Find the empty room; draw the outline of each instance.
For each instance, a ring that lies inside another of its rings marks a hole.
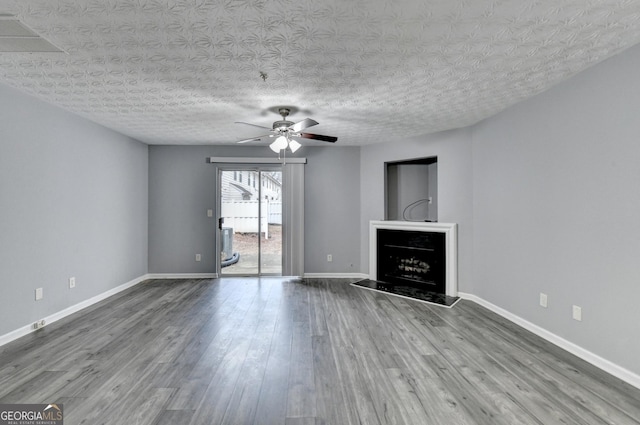
[[[509,425],[516,424],[640,424],[640,228],[640,3],[636,1],[400,0],[341,1],[243,0],[13,0],[0,2],[0,424],[282,424],[286,425],[399,424]]]

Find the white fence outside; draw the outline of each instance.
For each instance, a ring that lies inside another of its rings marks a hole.
[[[268,201],[268,224],[277,224],[282,225],[282,201]]]
[[[221,203],[221,215],[224,219],[223,227],[232,227],[234,233],[264,233],[266,238],[268,238],[268,224],[282,224],[282,201],[270,201],[266,200],[260,201],[261,205],[260,230],[258,228],[258,221],[259,207],[258,200],[223,200]]]

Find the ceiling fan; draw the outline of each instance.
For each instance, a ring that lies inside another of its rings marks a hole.
[[[312,119],[308,118],[296,123],[287,120],[287,116],[292,112],[290,108],[282,107],[278,109],[278,113],[282,116],[282,120],[275,121],[271,128],[244,122],[234,122],[237,124],[242,124],[269,130],[271,134],[268,134],[238,141],[239,144],[260,141],[266,138],[275,138],[275,141],[268,146],[277,153],[288,148],[293,152],[301,147],[300,142],[304,139],[310,139],[333,143],[337,142],[337,137],[328,136],[303,132],[303,130],[320,123]]]

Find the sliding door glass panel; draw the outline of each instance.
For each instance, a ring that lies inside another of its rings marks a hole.
[[[220,232],[220,275],[282,275],[282,173],[278,170],[248,169],[234,169],[232,170],[221,170],[219,175],[220,189],[220,217],[222,221]]]
[[[264,275],[282,275],[282,239],[283,217],[282,211],[283,207],[282,202],[282,171],[261,171],[260,176],[261,198],[262,199],[261,206],[262,234],[260,248],[260,252],[261,264],[260,273]]]

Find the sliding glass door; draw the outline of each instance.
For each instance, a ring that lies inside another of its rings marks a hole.
[[[243,275],[241,276],[282,275],[282,252],[283,216],[282,203],[283,197],[282,172],[280,166],[254,166],[250,167],[231,166],[218,168],[218,216],[220,268],[219,272],[221,276]]]

